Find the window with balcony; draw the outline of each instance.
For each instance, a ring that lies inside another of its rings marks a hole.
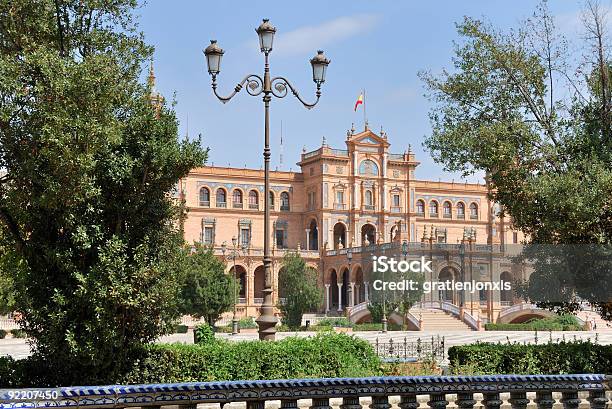
[[[287,192],[282,192],[280,196],[280,210],[283,211],[289,211],[290,209],[290,200],[289,193]]]
[[[258,199],[258,192],[255,190],[251,190],[249,193],[248,199],[249,209],[257,209],[259,208]]]
[[[430,217],[438,217],[438,204],[437,202],[432,200],[429,205],[429,209]]]
[[[240,230],[240,245],[244,247],[249,247],[250,245],[250,235],[251,237],[250,231],[250,227],[241,227]]]
[[[365,193],[365,203],[364,203],[366,211],[367,210],[373,210],[375,209],[374,205],[373,192],[370,190],[366,190]]]
[[[335,205],[335,209],[340,210],[344,210],[345,208],[344,195],[344,191],[342,190],[338,190],[337,192],[336,190]]]
[[[286,230],[281,228],[276,228],[275,235],[276,247],[280,249],[284,249],[287,248],[286,239]]]
[[[443,204],[443,217],[446,218],[451,218],[452,216],[452,206],[450,202],[449,201],[445,201]]]
[[[416,211],[417,215],[422,216],[424,216],[425,212],[425,202],[422,200],[418,200],[416,204]]]
[[[475,203],[471,203],[470,206],[470,219],[478,219],[478,205]]]
[[[207,245],[211,245],[215,242],[213,241],[214,233],[214,227],[212,226],[205,226],[203,232],[203,238],[202,240],[203,244]]]
[[[223,208],[227,207],[227,193],[224,189],[220,188],[216,190],[216,207],[220,207]]]
[[[401,213],[401,199],[400,194],[394,194],[393,193],[392,198],[391,212],[396,213]]]
[[[273,192],[271,190],[269,193],[269,206],[271,210],[274,210],[275,206],[275,197]]]
[[[243,195],[241,190],[235,189],[233,192],[232,200],[233,204],[233,208],[238,208],[242,209],[243,207]]]
[[[199,205],[203,207],[210,207],[210,190],[206,187],[202,187],[199,192]]]
[[[457,205],[457,218],[460,219],[465,219],[465,204],[461,202],[460,201]]]

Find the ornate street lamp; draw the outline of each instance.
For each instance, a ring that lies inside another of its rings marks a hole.
[[[285,78],[280,76],[271,78],[268,59],[272,50],[274,35],[276,31],[275,27],[270,24],[269,20],[264,19],[261,25],[256,29],[259,39],[260,50],[264,55],[264,73],[263,78],[256,74],[249,74],[240,82],[236,85],[233,92],[227,96],[222,96],[217,93],[217,86],[216,77],[220,74],[221,60],[224,52],[217,44],[216,40],[211,40],[211,44],[204,50],[209,73],[212,77],[212,87],[214,95],[223,103],[229,102],[246,84],[246,90],[249,95],[254,96],[262,95],[265,109],[264,120],[265,124],[264,137],[264,224],[264,249],[263,262],[265,279],[264,300],[261,310],[261,314],[257,319],[260,340],[271,340],[275,338],[277,318],[275,317],[273,304],[269,229],[270,219],[269,192],[269,168],[270,158],[269,135],[269,105],[272,97],[283,98],[290,92],[308,109],[313,108],[318,102],[321,95],[321,85],[325,82],[326,69],[330,62],[320,50],[310,61],[313,72],[313,80],[316,85],[316,100],[312,103],[308,103],[301,98],[293,85]]]
[[[459,254],[461,263],[460,268],[461,268],[460,277],[461,282],[464,282],[465,260],[465,235],[464,238],[461,242],[460,246],[459,247]],[[464,296],[465,298],[464,290],[460,290],[460,307],[463,308],[464,306]]]
[[[350,281],[351,269],[352,258],[353,256],[352,251],[349,247],[346,254],[348,262],[348,278]],[[353,292],[354,288],[355,287],[351,286],[351,295],[350,293],[351,298],[350,302],[347,304],[351,305],[354,305],[353,301],[355,298]],[[347,302],[349,301],[348,299]]]

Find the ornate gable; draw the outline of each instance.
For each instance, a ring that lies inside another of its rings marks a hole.
[[[347,143],[352,143],[357,145],[372,146],[379,146],[381,145],[385,147],[390,146],[386,139],[381,137],[368,129],[366,131],[356,134],[352,135],[348,138]]]

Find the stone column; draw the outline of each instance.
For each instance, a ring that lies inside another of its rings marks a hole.
[[[350,288],[350,293],[348,303],[349,303],[349,307],[353,307],[355,305],[354,300],[354,292],[355,284],[354,282],[350,282],[349,284]]]
[[[360,286],[359,284],[355,284],[355,293],[356,295],[355,300],[355,304],[359,304],[361,302],[360,299]]]
[[[369,302],[369,282],[364,282],[364,294],[365,302]]]
[[[342,293],[342,288],[343,284],[342,283],[339,283],[337,284],[338,288],[338,312],[342,312],[342,297],[341,299]]]
[[[309,250],[309,237],[310,229],[305,229],[306,236],[305,247],[306,250]]]
[[[326,305],[325,312],[326,314],[329,312],[330,308],[330,301],[331,295],[329,289],[330,291],[330,284],[325,284],[325,293]]]

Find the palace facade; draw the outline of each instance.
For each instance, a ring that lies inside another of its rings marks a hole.
[[[512,229],[510,220],[500,215],[499,207],[489,199],[487,185],[415,179],[415,170],[419,164],[410,148],[402,153],[393,153],[384,131],[378,135],[367,128],[362,132],[348,131],[344,149],[334,149],[324,142],[317,150],[302,153],[298,172],[271,171],[270,185],[273,280],[275,289],[283,255],[288,251],[298,251],[310,266],[317,270],[326,297],[319,313],[348,315],[355,320],[367,319],[367,302],[372,291],[368,276],[364,249],[374,248],[393,253],[408,248],[405,258],[426,256],[432,260],[434,271],[428,279],[458,279],[482,281],[519,278],[526,273],[502,255],[505,245],[519,243],[523,238],[521,233]],[[213,246],[215,254],[226,259],[229,272],[234,273],[233,239],[239,252],[235,260],[236,274],[242,284],[237,309],[241,316],[257,316],[263,300],[264,279],[263,268],[263,212],[264,178],[262,170],[206,166],[193,170],[180,184],[180,193],[188,209],[184,225],[185,240]],[[518,302],[508,293],[456,294],[450,290],[424,296],[422,308],[436,306],[463,320],[466,313],[474,322],[498,321],[502,310]],[[274,291],[275,301],[279,292]]]

